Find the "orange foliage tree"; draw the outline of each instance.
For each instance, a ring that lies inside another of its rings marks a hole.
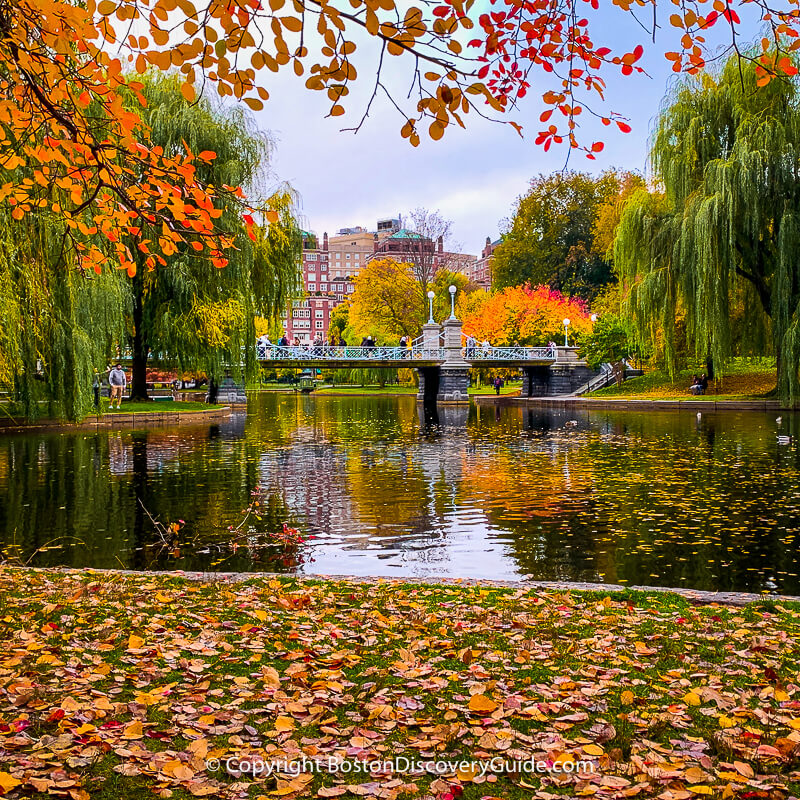
[[[474,336],[479,342],[487,340],[494,346],[508,346],[517,343],[524,345],[542,345],[551,340],[559,341],[564,332],[563,320],[568,317],[570,337],[590,332],[592,324],[584,302],[579,298],[570,298],[546,286],[531,287],[527,284],[508,288],[493,294],[473,295],[459,311],[463,321],[463,331]]]
[[[55,215],[65,226],[64,242],[73,244],[84,266],[99,271],[107,260],[133,274],[136,268],[126,237],[132,237],[148,268],[156,268],[169,255],[187,248],[224,267],[231,233],[220,228],[218,199],[223,193],[241,201],[248,225],[252,220],[240,187],[206,185],[197,178],[196,166],[215,157],[211,152],[192,153],[187,146],[168,153],[151,144],[140,116],[123,98],[130,91],[143,103],[139,85],[126,77],[126,69],[142,74],[150,67],[180,72],[184,97],[193,100],[197,86],[214,85],[221,96],[240,100],[257,110],[268,95],[257,73],[291,67],[309,90],[326,92],[332,117],[344,114],[350,86],[364,62],[375,90],[356,128],[361,126],[376,96],[387,95],[401,115],[401,134],[416,146],[423,122],[431,139],[440,139],[449,125],[464,125],[468,112],[503,114],[513,109],[528,92],[537,70],[546,76],[538,92],[547,106],[535,141],[546,149],[559,142],[584,149],[589,157],[603,148],[601,142],[579,144],[576,132],[580,112],[590,108],[583,96],[602,100],[605,84],[600,72],[612,68],[627,74],[640,70],[641,43],[616,52],[596,41],[593,30],[614,28],[613,20],[598,20],[600,0],[491,0],[489,13],[482,13],[473,0],[428,0],[401,8],[390,0],[44,0],[6,0],[0,13],[0,201],[11,205],[16,219],[33,212]],[[731,48],[736,48],[742,7],[761,17],[769,33],[748,57],[757,60],[760,80],[797,73],[790,54],[800,46],[798,0],[681,0],[668,19],[683,32],[680,52],[668,53],[676,71],[696,72],[706,64],[706,30],[720,23],[731,27]],[[385,56],[406,56],[414,78],[412,96],[395,98],[382,80]],[[646,12],[655,28],[663,0],[615,0],[604,4],[603,14]],[[611,111],[600,111],[603,122],[627,132],[629,125]],[[357,48],[356,40],[365,37],[375,48]],[[153,238],[142,232],[154,225],[160,230]]]

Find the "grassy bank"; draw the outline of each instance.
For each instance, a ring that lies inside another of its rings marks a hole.
[[[682,370],[673,380],[666,372],[653,371],[627,381],[621,386],[614,386],[593,392],[588,397],[642,398],[652,400],[663,399],[667,400],[691,398],[701,400],[739,400],[762,399],[776,388],[776,374],[774,362],[770,359],[737,359],[727,367],[723,376],[709,384],[708,394],[696,397],[691,395],[689,391],[693,376],[701,374],[705,371],[705,365],[701,364]]]
[[[46,572],[0,570],[0,715],[0,795],[54,794],[75,799],[296,797],[467,798],[647,797],[784,798],[798,792],[800,727],[800,607],[765,602],[744,608],[696,607],[673,595],[603,595],[458,586],[297,582],[266,578],[235,585],[193,583],[170,577]],[[461,763],[445,775],[355,772],[356,762],[376,764],[400,757],[413,761],[475,762],[491,768],[484,773]],[[296,762],[304,758],[327,765],[346,763],[350,768],[252,778],[234,769],[248,756],[272,762]],[[532,760],[540,771],[505,770],[506,763]],[[231,757],[233,774],[217,767]]]
[[[159,412],[184,413],[194,413],[223,408],[225,404],[208,404],[198,401],[162,401],[140,402],[123,402],[119,410],[110,408],[107,401],[102,401],[102,414],[150,414]]]

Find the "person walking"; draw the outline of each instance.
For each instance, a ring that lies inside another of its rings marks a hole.
[[[116,407],[119,411],[121,403],[122,394],[127,385],[127,377],[119,362],[109,373],[110,397],[110,402],[109,409],[113,408],[115,399],[117,404]]]
[[[500,391],[503,385],[503,381],[499,376],[494,378],[493,385],[495,389],[497,397],[500,395]]]

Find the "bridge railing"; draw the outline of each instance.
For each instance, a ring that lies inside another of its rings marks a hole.
[[[556,361],[556,347],[525,347],[521,346],[513,347],[484,347],[477,344],[473,346],[467,346],[462,349],[462,354],[467,361],[528,361],[533,360]]]
[[[334,361],[368,361],[441,360],[445,358],[443,348],[424,348],[420,345],[415,345],[412,349],[394,346],[378,346],[368,347],[352,346],[310,345],[287,346],[256,344],[256,356],[258,361],[286,361],[309,360]]]

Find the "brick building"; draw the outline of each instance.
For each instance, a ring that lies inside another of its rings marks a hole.
[[[494,259],[494,252],[501,242],[500,238],[493,242],[487,237],[484,247],[479,258],[472,263],[468,268],[463,270],[473,283],[487,290],[491,288],[492,278],[492,263]]]
[[[418,258],[428,260],[436,270],[441,267],[470,274],[476,261],[475,256],[445,251],[441,237],[436,242],[402,227],[400,217],[378,220],[375,232],[362,227],[342,228],[333,236],[324,233],[320,244],[316,234],[303,232],[302,273],[304,298],[292,301],[282,321],[283,328],[291,342],[298,338],[302,342],[312,341],[319,332],[327,341],[331,314],[334,308],[355,291],[354,282],[361,270],[373,257],[389,257],[399,261],[414,261]]]

